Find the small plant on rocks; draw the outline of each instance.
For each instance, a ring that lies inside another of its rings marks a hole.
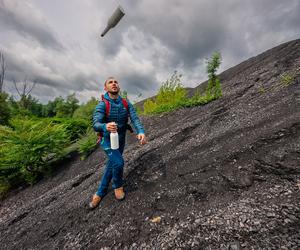
[[[281,74],[280,79],[280,84],[283,86],[288,86],[293,83],[296,79],[297,75],[298,74],[300,70],[298,68],[297,70],[289,72],[284,72],[286,73]]]

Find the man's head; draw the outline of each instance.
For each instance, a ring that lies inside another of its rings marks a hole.
[[[109,77],[105,82],[104,90],[113,95],[118,95],[118,94],[120,90],[119,84],[117,80],[113,77]]]

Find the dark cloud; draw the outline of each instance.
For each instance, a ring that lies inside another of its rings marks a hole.
[[[30,38],[38,42],[43,46],[57,50],[63,50],[63,46],[56,37],[50,27],[46,24],[44,20],[37,18],[35,19],[30,10],[26,13],[23,13],[23,15],[19,15],[20,12],[14,11],[14,4],[11,4],[6,1],[2,0],[0,3],[0,26],[3,29],[9,29],[13,30],[17,33],[28,38]],[[27,11],[25,2],[23,6],[25,11]]]
[[[281,1],[277,0],[273,1],[261,1],[256,0],[254,5],[248,6],[249,10],[249,14],[255,15],[255,21],[253,27],[251,27],[251,30],[255,30],[254,35],[260,35],[285,32],[291,32],[299,34],[300,28],[300,2],[295,0]]]
[[[99,80],[97,75],[93,74],[91,75],[79,74],[81,73],[71,76],[69,80],[72,85],[71,88],[77,91],[88,90],[98,90],[98,85]]]
[[[99,39],[98,44],[98,49],[100,53],[104,55],[107,60],[111,60],[112,57],[116,56],[119,52],[122,45],[122,33],[117,31],[116,32],[114,28],[113,32],[111,29],[110,31],[107,35],[102,38]]]
[[[224,70],[283,42],[295,39],[300,37],[300,0],[247,0],[243,1],[233,0],[201,0],[191,0],[187,1],[177,0],[152,1],[146,0],[133,1],[127,0],[120,2],[126,14],[119,24],[108,32],[104,38],[100,38],[100,34],[105,27],[108,19],[117,6],[117,1],[109,1],[105,3],[95,0],[88,3],[82,10],[82,18],[78,27],[78,33],[74,34],[73,40],[69,44],[64,40],[69,27],[66,22],[62,27],[48,26],[58,22],[51,22],[54,15],[51,11],[55,10],[59,1],[47,2],[45,16],[40,16],[39,11],[32,5],[25,4],[24,9],[17,6],[18,0],[12,4],[7,0],[0,0],[0,28],[4,31],[6,43],[5,47],[10,49],[10,54],[7,61],[10,66],[7,74],[9,79],[17,78],[22,80],[26,74],[31,80],[39,83],[39,95],[46,99],[46,95],[42,94],[49,86],[55,90],[50,95],[62,93],[66,94],[73,91],[80,92],[84,96],[101,89],[105,76],[113,75],[119,78],[122,88],[132,95],[137,95],[141,93],[146,97],[154,94],[162,82],[176,70],[184,76],[184,85],[189,86],[197,84],[206,78],[205,61],[215,51],[220,51],[223,59],[220,69]],[[24,42],[23,36],[39,42],[24,46],[35,46],[41,44],[41,48],[47,59],[43,58],[43,54],[38,54],[40,50],[27,52],[8,45],[12,39],[12,44],[17,44],[16,38],[10,38],[8,34],[12,30],[21,37],[19,43]],[[74,15],[69,19],[75,21],[76,14],[72,13],[73,9],[66,9],[68,5],[64,3],[60,6],[61,15]],[[64,42],[66,50],[62,50],[60,39]],[[19,54],[26,54],[27,58],[19,57]],[[51,14],[46,18],[48,9]],[[91,29],[90,33],[82,32]],[[86,48],[82,52],[79,48]],[[25,3],[34,3],[29,0]],[[61,37],[54,35],[59,33]]]
[[[101,42],[101,49],[109,56],[113,56],[117,54],[121,46],[125,46],[122,42],[122,34],[127,31],[128,27],[136,27],[136,29],[143,32],[148,40],[141,42],[150,48],[153,41],[152,37],[156,38],[165,46],[169,49],[173,56],[167,63],[173,68],[183,64],[187,68],[193,67],[197,66],[197,61],[201,58],[206,56],[216,48],[220,48],[224,40],[223,38],[226,34],[226,23],[224,20],[227,14],[222,12],[221,8],[214,10],[214,6],[207,4],[203,7],[198,1],[181,2],[177,1],[168,1],[152,3],[149,7],[149,2],[141,1],[135,6],[131,5],[128,9],[127,15],[125,15],[124,26],[120,25],[116,31],[112,30],[111,34],[107,37],[105,41]],[[133,39],[132,43],[140,42]]]
[[[121,76],[120,83],[122,89],[125,90],[133,95],[137,95],[141,93],[149,92],[153,92],[157,89],[152,89],[158,84],[158,80],[156,79],[154,74],[144,74],[137,72],[132,72]]]
[[[117,30],[111,30],[111,32],[101,44],[101,51],[108,56],[116,56],[123,45],[122,36],[128,28],[133,26],[144,33],[146,38],[152,36],[160,40],[161,43],[168,48],[173,55],[164,67],[176,68],[180,66],[188,70],[192,69],[196,70],[199,65],[199,60],[209,57],[213,51],[223,51],[227,54],[231,53],[238,60],[250,56],[251,50],[246,46],[250,38],[253,45],[262,37],[270,36],[269,44],[276,44],[272,35],[278,33],[292,31],[299,35],[300,19],[299,1],[295,0],[282,1],[276,0],[270,0],[260,1],[258,0],[241,2],[232,0],[224,1],[219,0],[215,1],[170,1],[140,1],[135,4],[125,4],[126,15]],[[142,41],[147,45],[150,41]],[[259,43],[256,50],[259,51]],[[152,61],[156,58],[148,58]]]
[[[52,78],[51,77],[51,72],[47,75],[42,75],[42,73],[29,62],[23,59],[16,54],[6,50],[7,51],[4,51],[6,66],[6,80],[9,81],[13,81],[20,82],[25,80],[26,79],[29,81],[36,82],[40,84],[45,85],[52,87],[58,88],[62,86],[62,82],[60,80],[56,80]]]

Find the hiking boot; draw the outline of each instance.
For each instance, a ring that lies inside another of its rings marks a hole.
[[[119,187],[121,188],[114,189],[116,199],[120,201],[124,199],[125,197],[125,193],[123,187]]]
[[[92,200],[89,204],[89,207],[92,209],[96,208],[99,204],[101,200],[101,197],[96,194],[94,194]]]

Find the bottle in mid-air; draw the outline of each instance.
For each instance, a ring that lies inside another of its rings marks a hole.
[[[102,31],[101,37],[102,37],[112,28],[114,28],[121,19],[125,14],[125,13],[121,6],[118,6],[117,8],[109,19],[107,23],[107,25],[103,32]]]

